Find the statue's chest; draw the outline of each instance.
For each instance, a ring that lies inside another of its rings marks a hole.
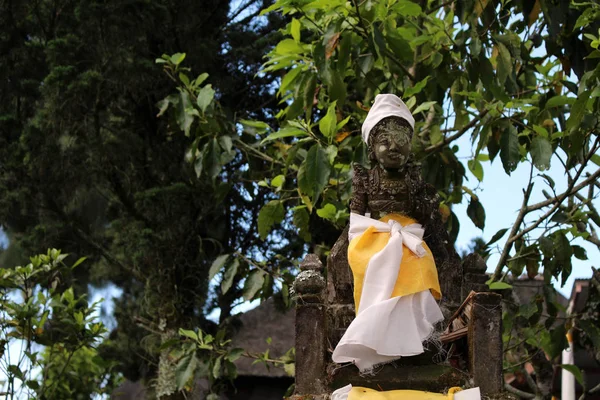
[[[409,191],[408,182],[404,179],[391,179],[383,177],[379,174],[373,174],[369,176],[369,195],[373,198],[403,198],[408,197]]]

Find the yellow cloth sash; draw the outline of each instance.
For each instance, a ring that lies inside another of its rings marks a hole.
[[[459,388],[451,388],[446,395],[435,393],[411,390],[376,391],[376,390],[360,387],[353,387],[348,396],[348,400],[450,400],[454,399],[454,393],[462,390]]]
[[[427,255],[423,257],[418,257],[409,250],[405,249],[398,276],[391,297],[405,296],[426,290],[430,290],[435,299],[440,300],[441,292],[437,271],[432,253],[425,243],[422,243]],[[348,249],[348,259],[354,278],[354,295],[356,311],[359,307],[365,274],[370,258],[385,247],[390,238],[390,232],[378,232],[371,226],[363,234],[352,239]],[[397,214],[389,214],[380,219],[383,223],[392,219],[405,226],[418,222],[408,217]]]

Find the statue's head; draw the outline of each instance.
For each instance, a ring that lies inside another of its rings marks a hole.
[[[376,161],[383,167],[387,169],[397,169],[402,167],[408,162],[411,150],[411,143],[414,126],[414,119],[407,107],[397,96],[389,94],[378,95],[362,126],[362,137],[368,147],[369,157],[372,161]]]
[[[398,169],[404,166],[409,159],[411,151],[411,143],[413,130],[409,123],[403,118],[394,116],[384,118],[376,124],[370,132],[367,145],[368,145],[369,158],[373,161],[378,163],[383,167],[387,169]]]

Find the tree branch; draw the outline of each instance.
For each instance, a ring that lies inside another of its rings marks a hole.
[[[513,243],[536,228],[556,211],[567,197],[573,193],[594,182],[596,177],[600,176],[600,169],[576,186],[574,185],[581,175],[591,157],[598,148],[600,137],[596,139],[589,153],[585,158],[575,176],[571,181],[566,191],[562,194],[556,197],[534,205],[530,207],[527,206],[532,185],[531,180],[532,176],[530,172],[530,183],[528,189],[529,195],[526,194],[521,209],[501,254],[493,275],[491,280],[495,281],[499,278],[507,256],[512,247]],[[554,204],[552,208],[545,213],[532,224],[518,232],[519,227],[523,221],[524,216],[530,212],[544,207],[546,202],[550,204]]]
[[[507,383],[505,383],[505,389],[509,392],[518,396],[524,399],[534,399],[536,396],[533,394],[522,391],[516,388],[515,388]]]
[[[532,180],[533,166],[532,164],[531,168],[529,181],[527,189],[524,192],[524,196],[521,208],[513,226],[510,233],[509,238],[506,243],[503,249],[499,260],[492,277],[492,281],[496,281],[500,276],[502,268],[509,253],[512,247],[512,243],[514,243],[510,241],[510,238],[516,235],[521,224],[526,214],[527,204],[529,200],[533,186]]]
[[[456,140],[466,133],[469,129],[473,128],[480,120],[486,116],[489,111],[488,110],[484,110],[477,116],[461,129],[456,133],[452,135],[447,137],[441,142],[437,144],[429,146],[425,150],[426,153],[431,153],[436,151],[444,147],[453,141]]]
[[[553,204],[560,203],[567,197],[578,192],[587,186],[595,182],[598,177],[600,177],[600,168],[595,173],[591,175],[579,184],[578,185],[574,185],[569,189],[558,196],[554,197],[527,207],[527,212],[534,211]],[[575,179],[571,182],[573,183],[577,180]],[[580,173],[576,176],[579,177]]]

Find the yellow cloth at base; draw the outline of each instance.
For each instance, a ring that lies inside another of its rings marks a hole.
[[[376,391],[376,390],[360,387],[353,387],[348,396],[348,400],[426,400],[452,400],[454,397],[454,393],[462,390],[456,387],[449,389],[448,394],[447,395],[422,391],[408,390]]]
[[[422,245],[426,252],[425,256],[420,258],[404,246],[403,251],[403,256],[399,272],[392,295],[392,297],[405,296],[426,290],[430,290],[435,299],[440,300],[441,292],[437,271],[432,253],[424,241]],[[358,312],[364,279],[369,260],[386,246],[390,238],[390,232],[377,232],[374,227],[369,227],[364,233],[354,238],[348,246],[348,261],[354,277],[354,291],[355,307]],[[397,214],[389,214],[380,219],[383,223],[393,219],[403,226],[418,223],[411,218]]]

